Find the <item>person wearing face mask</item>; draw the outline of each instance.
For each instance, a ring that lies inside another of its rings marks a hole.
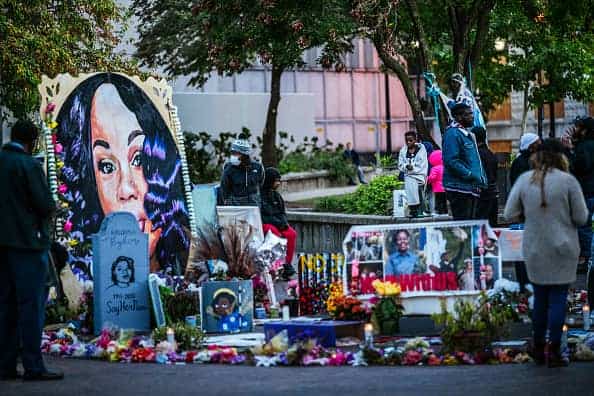
[[[260,207],[261,203],[261,198],[260,191],[263,185],[265,176],[264,169],[262,164],[250,158],[251,150],[251,145],[247,140],[239,139],[233,142],[231,148],[231,155],[228,162],[225,165],[221,179],[220,188],[224,206],[255,206]]]

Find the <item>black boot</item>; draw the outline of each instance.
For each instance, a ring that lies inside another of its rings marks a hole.
[[[295,271],[292,265],[290,264],[284,264],[281,273],[281,278],[285,281],[289,281],[294,274],[295,276]]]
[[[561,351],[560,343],[555,343],[551,342],[549,345],[547,360],[548,367],[550,368],[561,367],[565,367],[569,365],[569,359],[563,355],[563,351]]]
[[[543,341],[539,342],[535,341],[533,346],[532,355],[534,362],[538,365],[544,365],[546,362],[546,356],[545,352],[546,342]]]

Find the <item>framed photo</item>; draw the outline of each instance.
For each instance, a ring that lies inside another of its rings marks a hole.
[[[253,289],[251,280],[243,281],[222,281],[206,282],[202,285],[201,292],[201,304],[202,326],[203,330],[208,333],[230,333],[251,332],[253,328]]]

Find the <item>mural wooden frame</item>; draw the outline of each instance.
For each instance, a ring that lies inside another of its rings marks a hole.
[[[82,73],[77,76],[66,74],[58,74],[55,78],[51,78],[46,75],[42,75],[42,81],[38,86],[41,98],[39,113],[41,118],[44,137],[42,143],[45,154],[46,168],[51,190],[57,202],[57,184],[56,161],[52,139],[52,131],[48,124],[54,121],[67,98],[82,82],[93,76],[105,72],[95,72],[93,73]],[[177,112],[177,108],[173,103],[173,92],[172,88],[165,79],[158,79],[150,77],[143,81],[139,76],[129,76],[124,73],[114,73],[129,79],[146,94],[155,106],[171,132],[180,155],[182,166],[182,175],[184,186],[186,203],[189,215],[192,235],[196,237],[196,226],[192,193],[192,185],[186,159],[183,134]],[[49,103],[56,105],[54,111],[50,113],[45,112]]]

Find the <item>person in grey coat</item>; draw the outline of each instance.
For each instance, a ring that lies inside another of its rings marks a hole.
[[[534,358],[537,363],[548,362],[549,367],[565,366],[569,361],[561,355],[560,345],[563,325],[565,321],[565,312],[568,288],[576,279],[576,270],[580,251],[578,239],[578,228],[587,222],[588,210],[579,184],[575,177],[568,173],[569,165],[567,158],[562,154],[563,146],[556,139],[547,139],[531,158],[533,169],[522,174],[514,185],[505,207],[504,216],[510,220],[525,220],[525,228],[523,240],[523,254],[529,279],[533,283],[535,300],[533,314]],[[545,338],[549,330],[549,355],[545,356]]]

